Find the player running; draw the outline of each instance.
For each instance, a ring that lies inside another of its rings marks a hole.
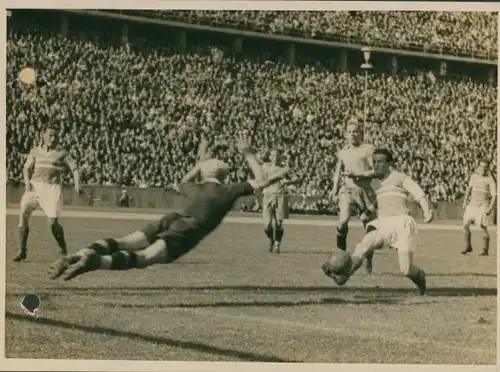
[[[347,125],[346,132],[347,145],[338,153],[338,160],[333,182],[333,188],[329,196],[330,201],[339,206],[339,219],[336,231],[338,248],[345,251],[347,247],[348,224],[351,218],[357,214],[363,217],[362,222],[364,226],[374,217],[369,214],[365,213],[368,205],[371,205],[375,198],[371,185],[371,180],[374,176],[372,157],[374,146],[370,144],[366,144],[362,143],[362,133],[360,124],[351,120]],[[368,273],[372,273],[372,255],[368,255],[366,262],[366,269]],[[344,170],[344,176],[342,181],[342,185],[339,190],[341,179],[342,170]]]
[[[156,264],[173,262],[196,247],[200,241],[218,227],[226,215],[232,208],[235,201],[240,197],[253,194],[255,190],[264,188],[281,179],[288,170],[276,175],[271,179],[265,179],[260,164],[250,148],[249,142],[244,135],[239,135],[236,144],[237,148],[244,156],[256,179],[227,186],[221,184],[230,169],[226,164],[216,159],[212,159],[197,164],[191,172],[190,178],[200,174],[203,182],[198,183],[188,182],[179,184],[179,189],[186,198],[186,203],[182,212],[177,212],[166,215],[156,223],[147,225],[144,229],[132,233],[124,237],[116,239],[109,238],[97,241],[73,255],[59,260],[52,266],[52,279],[62,276],[66,281],[84,273],[97,270],[126,270],[134,268],[143,268]]]
[[[416,284],[420,294],[424,294],[426,289],[426,279],[425,272],[414,264],[415,240],[417,233],[417,225],[415,221],[409,214],[408,202],[410,196],[419,203],[424,213],[424,219],[426,223],[430,223],[433,217],[428,200],[420,186],[405,174],[393,169],[393,155],[388,149],[376,149],[373,154],[374,169],[380,177],[371,181],[376,193],[377,218],[367,224],[367,233],[351,255],[352,262],[351,266],[336,272],[331,261],[336,260],[334,256],[322,266],[322,271],[339,285],[343,285],[361,266],[367,256],[373,254],[374,250],[386,245],[397,250],[401,272]]]
[[[492,176],[488,171],[489,163],[487,160],[481,160],[476,172],[471,177],[467,189],[465,193],[463,206],[465,210],[463,218],[463,222],[465,245],[465,249],[460,253],[465,254],[472,252],[471,235],[470,225],[473,224],[482,230],[483,240],[483,249],[481,255],[486,257],[489,253],[490,237],[488,230],[488,222],[486,217],[491,213],[496,203],[496,184]]]
[[[29,219],[38,204],[47,217],[50,229],[59,247],[60,254],[67,255],[67,249],[63,227],[59,222],[59,218],[62,207],[62,178],[65,172],[69,170],[73,173],[75,191],[80,194],[80,175],[75,161],[59,145],[59,129],[54,126],[48,125],[43,133],[43,144],[32,149],[28,155],[23,171],[25,190],[20,203],[19,236],[19,251],[13,261],[20,262],[27,258],[27,244],[29,232]]]
[[[281,243],[284,235],[283,220],[288,217],[288,198],[286,186],[298,183],[300,180],[296,177],[281,180],[263,189],[262,210],[262,217],[264,225],[265,233],[270,242],[269,252],[280,253]],[[282,174],[287,168],[282,166],[281,161],[281,153],[277,150],[271,150],[269,158],[270,161],[262,163],[262,168],[265,178],[270,178],[277,174]]]

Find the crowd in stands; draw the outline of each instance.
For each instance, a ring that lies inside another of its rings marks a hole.
[[[270,11],[248,10],[234,11],[200,10],[168,11],[164,10],[138,11],[122,11],[134,15],[167,19],[184,20],[188,22],[204,23],[222,26],[247,29],[275,34],[285,34],[322,39],[331,39],[399,49],[412,49],[423,50],[446,54],[456,54],[496,59],[497,53],[497,12],[459,12],[441,11],[437,12],[411,11],[288,11]]]
[[[234,167],[227,181],[245,179],[249,173],[229,141],[237,131],[248,130],[253,136],[254,145],[260,149],[277,148],[282,151],[287,163],[304,181],[291,189],[292,193],[313,196],[325,195],[332,188],[332,174],[336,161],[336,153],[344,143],[342,129],[349,119],[364,120],[365,75],[334,72],[320,66],[293,66],[270,61],[239,60],[228,56],[217,58],[207,50],[189,50],[184,54],[176,54],[168,43],[145,52],[132,40],[125,46],[110,45],[105,40],[91,41],[31,29],[9,28],[7,44],[7,76],[14,77],[23,66],[36,66],[51,84],[36,91],[14,82],[7,87],[7,170],[9,180],[21,182],[24,157],[37,142],[43,114],[61,124],[62,143],[79,162],[84,184],[115,185],[137,187],[172,187],[194,165],[199,137],[192,127],[200,123],[207,131],[211,143],[217,143],[216,155]],[[496,169],[496,88],[470,79],[436,79],[424,72],[413,75],[390,76],[373,73],[368,75],[366,132],[368,141],[395,151],[398,167],[416,179],[434,201],[456,201],[463,197],[468,177],[481,156],[492,160],[492,169]]]

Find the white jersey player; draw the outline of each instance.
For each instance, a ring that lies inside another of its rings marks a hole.
[[[464,213],[463,220],[465,247],[461,254],[466,254],[472,252],[471,235],[470,225],[473,224],[482,230],[483,240],[483,249],[481,255],[487,256],[489,251],[490,240],[487,217],[492,211],[496,203],[496,185],[495,181],[488,171],[489,162],[485,160],[481,160],[478,169],[471,177],[464,198]]]
[[[339,285],[343,285],[362,264],[366,256],[384,245],[397,250],[399,259],[399,264],[401,272],[416,284],[421,295],[425,293],[426,285],[425,272],[414,264],[414,254],[416,249],[415,238],[417,234],[417,225],[414,219],[409,214],[408,202],[410,196],[419,203],[424,213],[424,219],[427,223],[431,221],[433,217],[428,200],[420,186],[407,175],[396,170],[392,167],[393,161],[393,154],[387,149],[376,149],[373,156],[375,170],[380,178],[372,180],[372,185],[376,193],[377,218],[367,224],[367,233],[351,255],[352,262],[350,267],[343,268],[340,274],[332,269],[331,261],[326,262],[322,267],[324,273],[332,278]]]
[[[32,149],[28,155],[23,171],[25,187],[25,192],[22,197],[20,204],[19,233],[19,251],[13,261],[19,262],[27,259],[27,243],[29,232],[29,218],[38,205],[48,218],[48,224],[55,239],[62,255],[67,255],[67,250],[63,228],[58,221],[62,206],[62,178],[65,172],[69,170],[73,172],[75,190],[80,194],[80,181],[79,172],[75,161],[69,157],[68,153],[58,146],[59,132],[57,128],[48,126],[43,133],[43,144]]]

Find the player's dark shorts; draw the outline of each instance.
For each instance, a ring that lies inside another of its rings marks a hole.
[[[163,216],[158,222],[149,224],[141,230],[144,233],[151,244],[160,239],[164,240],[167,246],[167,263],[173,262],[193,249],[201,240],[205,235],[200,228],[200,225],[191,217],[174,212]]]

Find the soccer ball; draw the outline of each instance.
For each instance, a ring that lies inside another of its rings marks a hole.
[[[347,275],[352,267],[352,259],[349,253],[345,251],[339,249],[335,249],[332,255],[328,261],[327,260],[327,265],[330,272],[337,275]]]
[[[36,71],[32,68],[26,67],[28,68],[23,68],[20,72],[18,77],[21,82],[27,85],[32,85],[30,86],[36,85],[37,76],[36,75]]]

